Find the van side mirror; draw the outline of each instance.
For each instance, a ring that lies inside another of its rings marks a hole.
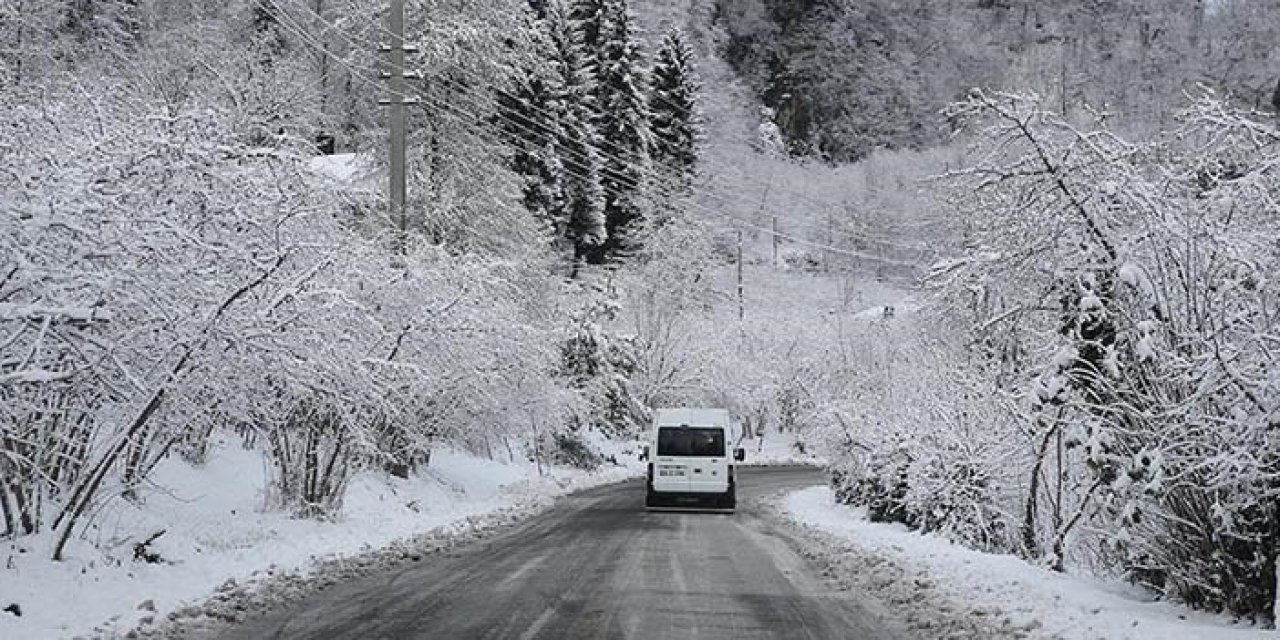
[[[743,462],[745,459],[745,449],[740,447],[734,449],[733,454],[733,459],[737,462]]]
[[[650,447],[646,445],[642,447],[642,451],[639,456],[639,460],[644,461],[649,459]]]

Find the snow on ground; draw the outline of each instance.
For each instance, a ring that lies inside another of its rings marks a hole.
[[[737,445],[745,449],[745,465],[814,465],[820,466],[826,464],[826,459],[807,450],[802,451],[797,445],[795,434],[770,432],[763,437],[746,439]]]
[[[74,540],[64,563],[49,562],[52,537],[47,535],[0,544],[0,610],[16,602],[21,609],[21,617],[0,612],[0,638],[61,638],[83,634],[116,635],[147,619],[158,620],[206,600],[220,585],[250,582],[265,575],[291,574],[302,579],[323,561],[359,555],[436,529],[435,540],[474,528],[486,515],[512,511],[498,525],[549,504],[549,497],[641,473],[642,467],[620,451],[610,451],[623,466],[608,466],[595,473],[557,468],[539,473],[534,464],[519,459],[503,463],[453,451],[438,451],[423,474],[405,480],[374,472],[357,475],[347,491],[341,515],[333,521],[295,519],[285,513],[264,509],[268,470],[260,454],[223,441],[214,451],[208,463],[198,468],[178,459],[167,460],[156,470],[142,505],[119,500],[104,509],[87,535],[91,544]],[[165,531],[149,547],[164,560],[156,565],[133,560],[134,545],[161,530]]]
[[[848,549],[829,551],[831,561],[843,554],[864,555],[845,568],[863,585],[889,595],[889,603],[909,609],[914,627],[928,637],[1013,637],[1082,640],[1105,639],[1219,640],[1280,639],[1280,632],[1233,625],[1227,618],[1192,611],[1169,603],[1152,601],[1135,587],[1052,572],[1012,556],[983,553],[954,544],[938,536],[918,534],[898,525],[871,523],[863,510],[835,504],[830,488],[812,487],[785,496],[782,506],[785,516],[797,523],[811,527],[851,545]],[[982,620],[986,630],[975,631],[974,621]]]
[[[353,153],[316,156],[308,161],[307,167],[311,172],[329,179],[335,184],[345,188],[363,190],[376,193],[380,185],[376,162],[367,156]]]

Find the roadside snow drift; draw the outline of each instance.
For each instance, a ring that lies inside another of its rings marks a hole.
[[[357,474],[346,494],[340,517],[332,521],[298,519],[281,512],[264,510],[267,472],[262,454],[223,442],[205,465],[196,467],[177,459],[166,460],[152,475],[152,485],[140,505],[117,499],[98,514],[84,541],[71,545],[65,562],[49,561],[50,535],[26,538],[0,546],[0,610],[16,603],[22,615],[0,612],[0,638],[56,638],[87,634],[115,635],[149,618],[157,621],[207,598],[221,585],[242,583],[259,574],[299,571],[304,575],[320,561],[373,550],[396,541],[504,509],[546,502],[549,497],[636,474],[638,467],[610,466],[596,473],[544,467],[545,476],[524,459],[504,463],[446,450],[438,451],[422,474],[405,480],[378,473]],[[135,545],[159,533],[146,548],[156,562],[135,559]],[[616,456],[623,463],[635,456]]]
[[[888,562],[863,564],[858,571],[888,573],[887,563],[899,566],[902,573],[915,576],[908,581],[899,575],[880,581],[881,576],[863,576],[864,580],[883,585],[890,601],[909,602],[911,607],[922,609],[936,606],[942,598],[969,609],[956,615],[1001,621],[1007,636],[1072,640],[1193,640],[1276,640],[1280,632],[1232,625],[1226,618],[1195,612],[1170,603],[1155,602],[1135,587],[1052,572],[1012,556],[983,553],[954,544],[942,538],[911,531],[900,525],[869,522],[864,510],[835,504],[830,488],[813,487],[787,495],[782,506],[786,515],[796,522],[827,533]],[[905,588],[915,592],[906,595],[895,592]],[[925,637],[945,637],[936,632]]]

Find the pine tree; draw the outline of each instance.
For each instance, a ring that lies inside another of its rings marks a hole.
[[[577,30],[582,47],[594,58],[602,48],[605,31],[605,24],[610,0],[572,0],[572,7],[568,16]]]
[[[122,44],[133,44],[140,36],[140,25],[137,0],[70,0],[66,3],[64,17],[64,29],[79,41],[84,42],[98,38],[113,40]]]
[[[267,57],[263,60],[268,63],[270,58],[279,56],[285,49],[286,43],[281,29],[280,18],[277,14],[278,8],[271,0],[255,0],[252,6],[251,15],[251,25],[254,37],[258,39],[267,50]]]
[[[536,19],[540,21],[545,21],[548,16],[549,4],[550,0],[528,0],[529,7]]]
[[[606,230],[604,209],[605,195],[601,180],[602,166],[597,148],[599,139],[593,120],[595,111],[590,68],[577,31],[568,14],[558,0],[550,0],[547,5],[545,25],[555,66],[559,76],[558,85],[562,94],[558,101],[560,138],[558,146],[564,173],[563,192],[568,208],[566,236],[575,244],[575,261],[592,253],[606,241]]]
[[[278,29],[278,20],[274,11],[266,0],[259,0],[252,6],[252,25],[255,32],[262,34]]]
[[[594,23],[599,25],[599,48],[596,52],[595,79],[596,123],[601,135],[604,161],[602,184],[605,191],[605,211],[607,239],[600,249],[588,257],[589,261],[598,264],[633,253],[638,247],[634,236],[642,224],[646,206],[647,180],[652,139],[649,127],[650,116],[643,86],[642,58],[632,38],[629,14],[624,0],[602,0],[598,23],[584,22],[579,27],[584,36],[589,35]]]
[[[699,87],[693,75],[692,52],[679,31],[673,28],[665,36],[657,53],[651,75],[651,127],[653,135],[652,159],[662,175],[672,181],[671,190],[686,190],[690,184],[698,158],[698,142],[702,134],[700,115],[697,110],[696,95]]]
[[[500,93],[498,101],[503,125],[513,143],[514,151],[511,161],[512,169],[523,178],[522,199],[525,206],[552,238],[559,239],[567,233],[569,213],[564,184],[564,167],[559,157],[559,146],[564,134],[561,124],[564,102],[563,78],[554,66],[554,48],[543,20],[537,18],[534,8],[530,10],[531,18],[528,26],[532,47],[514,91]]]

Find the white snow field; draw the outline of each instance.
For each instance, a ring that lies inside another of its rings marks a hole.
[[[513,519],[536,512],[558,495],[640,473],[643,469],[627,447],[596,442],[622,464],[594,472],[537,466],[519,457],[506,463],[448,450],[437,451],[421,476],[402,479],[379,473],[360,473],[352,480],[339,517],[332,521],[292,518],[288,513],[264,509],[268,470],[261,454],[224,441],[219,444],[206,465],[195,467],[174,457],[157,468],[141,506],[118,499],[98,513],[86,540],[72,541],[66,562],[49,562],[50,535],[31,537],[0,544],[0,609],[17,603],[22,616],[0,613],[0,639],[30,639],[121,635],[149,617],[159,622],[172,613],[192,609],[229,584],[253,587],[256,578],[295,572],[305,581],[322,562],[356,555],[434,530],[436,536],[464,534],[485,515],[514,510]],[[134,545],[163,530],[148,549],[162,560],[154,564],[134,560]]]
[[[999,621],[1012,637],[1077,640],[1274,640],[1280,637],[1280,631],[1262,629],[1244,623],[1234,624],[1230,618],[1195,612],[1172,603],[1154,601],[1136,587],[1079,576],[1060,574],[1011,556],[985,553],[954,544],[939,536],[910,531],[900,524],[870,523],[864,509],[837,504],[829,487],[812,487],[786,495],[781,504],[785,517],[849,543],[852,547],[876,558],[856,566],[861,582],[893,590],[910,589],[912,593],[889,593],[887,600],[919,609],[946,609],[957,606],[966,609],[952,614]],[[939,631],[947,625],[934,623]]]

